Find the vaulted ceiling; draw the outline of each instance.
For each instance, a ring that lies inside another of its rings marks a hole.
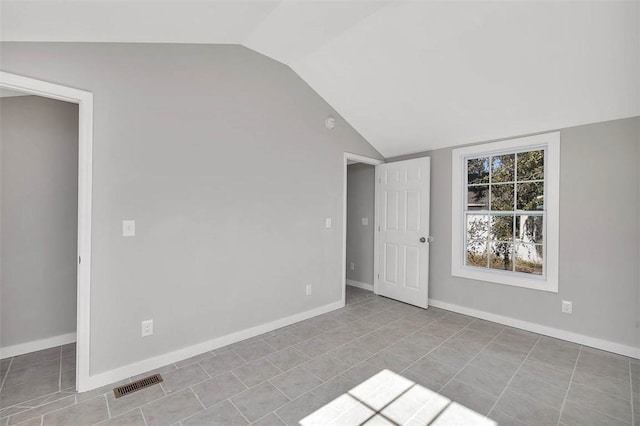
[[[386,157],[443,147],[526,134],[582,124],[640,115],[640,7],[638,2],[428,1],[323,1],[315,0],[265,1],[181,1],[50,0],[42,1],[2,0],[0,12],[0,38],[10,41],[47,41],[201,43],[241,44],[290,66]]]

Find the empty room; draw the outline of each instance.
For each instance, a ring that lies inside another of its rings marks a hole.
[[[399,425],[640,426],[640,1],[178,0],[0,0],[0,426]]]

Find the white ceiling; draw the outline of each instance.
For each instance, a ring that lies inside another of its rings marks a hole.
[[[386,157],[443,147],[550,130],[576,125],[640,115],[640,8],[638,2],[600,2],[376,1],[329,1],[307,0],[273,1],[118,1],[114,0],[48,1],[2,0],[0,19],[2,40],[41,41],[217,43],[241,44],[289,65]]]

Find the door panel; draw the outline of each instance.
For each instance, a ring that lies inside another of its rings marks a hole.
[[[422,212],[420,202],[421,204],[421,194],[419,190],[412,190],[407,192],[407,206],[406,210],[407,224],[407,231],[415,231],[419,232],[421,228],[421,216]]]
[[[420,247],[405,246],[406,280],[406,286],[413,289],[419,289],[420,269],[419,271],[420,263]]]
[[[398,218],[399,220],[399,196],[398,192],[391,191],[386,193],[385,194],[385,229],[395,230],[399,230]]]
[[[384,269],[384,273],[385,281],[391,284],[397,285],[398,281],[398,246],[394,244],[385,244],[384,257],[385,255]]]
[[[429,212],[430,188],[430,157],[378,165],[376,169],[376,179],[379,203],[378,208],[378,246],[380,255],[376,263],[376,275],[375,290],[377,294],[425,308],[428,306]],[[426,240],[421,243],[421,237]]]

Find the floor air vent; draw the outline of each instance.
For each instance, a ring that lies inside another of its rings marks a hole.
[[[160,374],[155,374],[153,375],[134,382],[115,388],[114,391],[115,398],[119,398],[121,397],[137,391],[156,384],[161,383],[163,379]]]

